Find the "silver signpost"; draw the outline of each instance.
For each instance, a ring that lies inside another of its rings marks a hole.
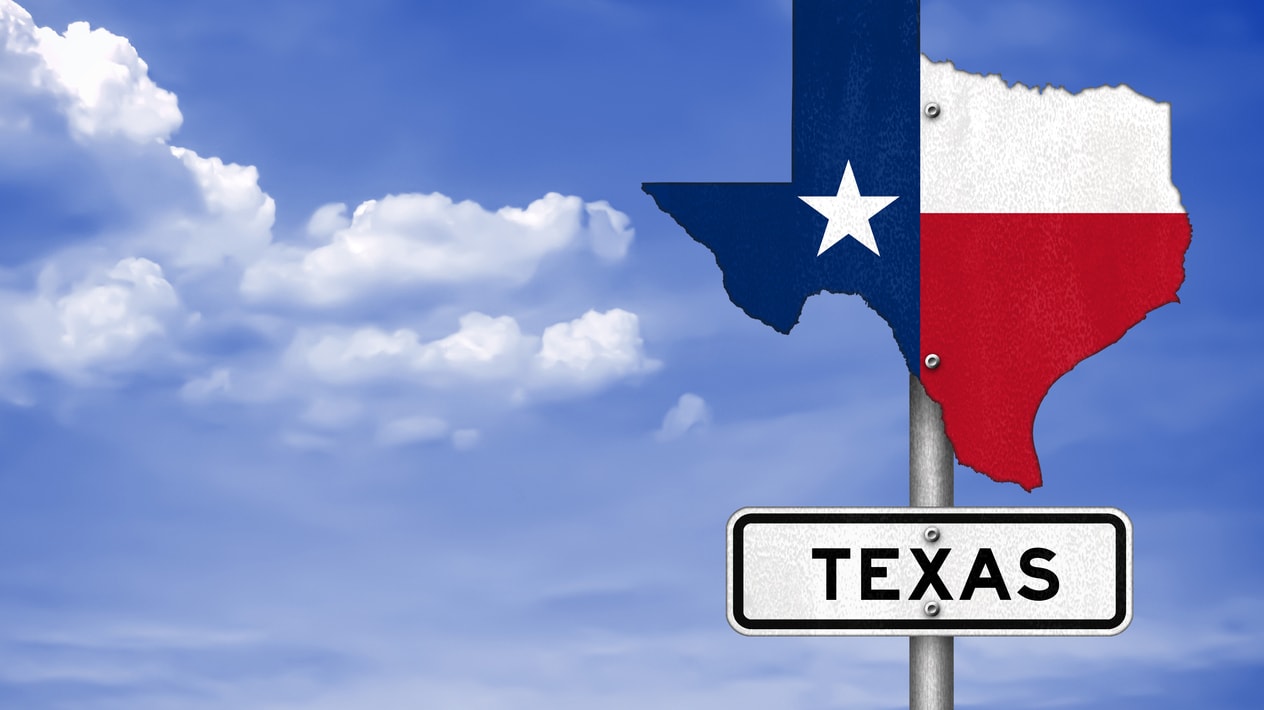
[[[1117,508],[957,507],[954,503],[954,447],[947,437],[940,401],[949,407],[957,450],[969,465],[995,479],[1033,488],[1041,482],[1028,423],[1041,399],[1032,393],[1118,337],[1152,309],[1175,300],[1190,229],[1168,179],[1168,109],[1122,87],[1086,99],[1058,90],[1041,92],[1038,107],[1030,92],[932,60],[921,52],[919,0],[797,0],[793,3],[791,181],[776,183],[643,183],[643,190],[697,241],[713,251],[731,300],[749,315],[785,334],[797,324],[806,298],[821,292],[859,294],[889,324],[909,368],[909,505],[885,508],[742,508],[729,517],[727,534],[728,620],[734,630],[747,636],[813,635],[909,637],[909,710],[951,710],[954,706],[954,639],[958,636],[1114,635],[1126,629],[1132,617],[1132,526]],[[1067,247],[1084,258],[1073,269],[1045,259],[1052,246],[1080,238],[1079,218],[1117,213],[1146,218],[1145,226],[1109,227],[1113,235],[1140,229],[1163,257],[1137,261],[1138,248],[1099,251]],[[1044,213],[1062,214],[1057,229],[1031,226],[1031,238],[998,239],[990,232]],[[1107,304],[1088,322],[1039,283],[1060,293],[1082,291],[1084,302]],[[1011,354],[998,357],[988,343],[1019,346],[1034,369],[1014,373]],[[1048,174],[1047,164],[1060,166],[1058,179],[1029,194],[1015,187]],[[1153,161],[1148,184],[1118,167],[1134,165],[1141,155]],[[977,321],[988,335],[981,340],[959,330]],[[1135,110],[1145,130],[1115,118]],[[985,190],[973,181],[993,174],[1001,176]],[[1034,344],[1067,341],[1055,353]]]
[[[747,636],[909,636],[909,710],[949,710],[954,707],[954,640],[956,636],[1000,636],[1117,635],[1129,625],[1132,615],[1132,529],[1130,519],[1119,509],[1099,507],[955,507],[953,492],[953,450],[946,437],[940,406],[928,397],[917,377],[910,379],[910,505],[905,507],[751,507],[738,510],[729,518],[727,535],[728,619],[733,629]]]
[[[953,451],[945,432],[940,405],[931,400],[917,376],[909,375],[909,403],[910,507],[948,507],[953,505]],[[952,710],[954,703],[954,636],[909,636],[909,688],[910,710]],[[938,356],[933,356],[938,366]]]

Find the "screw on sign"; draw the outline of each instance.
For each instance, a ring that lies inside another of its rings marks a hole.
[[[1121,85],[1078,92],[1008,84],[999,77],[971,74],[921,55],[918,0],[794,0],[791,180],[779,183],[645,183],[643,188],[691,237],[712,250],[731,301],[749,315],[785,334],[797,324],[806,298],[821,292],[858,295],[889,325],[910,373],[910,504],[931,511],[951,510],[953,458],[996,481],[1016,483],[1029,492],[1044,483],[1032,433],[1037,408],[1054,382],[1078,363],[1117,341],[1152,310],[1177,299],[1192,229],[1170,175],[1170,108]],[[1119,633],[1131,616],[1131,529],[1122,513],[1087,509],[1079,514],[1104,517],[1097,522],[1037,522],[1022,529],[1036,538],[1049,533],[1071,553],[1032,544],[1057,554],[1043,566],[1062,586],[1046,600],[1031,600],[1021,629],[1005,629],[1005,618],[976,618],[999,633]],[[911,707],[952,707],[952,633],[980,633],[957,615],[961,601],[942,598],[884,610],[909,628],[940,630],[939,635],[910,633]],[[732,588],[735,576],[758,590],[760,581],[748,573],[730,520],[730,621],[740,630],[748,590]],[[1067,555],[1103,562],[1101,573],[1071,580],[1059,566]],[[771,612],[870,614],[864,607],[824,610],[805,595],[799,608]],[[771,633],[819,633],[820,619],[787,617],[792,624]],[[1095,549],[1077,548],[1069,532],[1079,525],[1094,526]],[[883,633],[882,618],[832,619],[839,624]],[[1060,618],[1070,598],[1085,602],[1087,617]],[[860,544],[820,544],[821,549],[861,549]],[[873,536],[874,549],[903,549]],[[977,541],[971,559],[978,560],[985,541]],[[1089,585],[1091,600],[1071,584]],[[911,600],[856,602],[904,605]],[[825,557],[841,570],[843,557]]]

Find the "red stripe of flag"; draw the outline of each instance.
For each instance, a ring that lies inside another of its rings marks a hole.
[[[960,462],[1000,480],[1016,482],[1028,491],[1042,484],[1033,439],[1034,420],[1039,404],[1052,384],[1081,361],[1115,342],[1156,307],[1179,300],[1175,294],[1184,279],[1183,258],[1192,230],[1186,214],[1123,213],[1119,214],[931,214],[921,214],[920,337],[922,355],[937,353],[942,362],[934,371],[922,366],[920,377],[930,397],[945,405],[945,427]]]

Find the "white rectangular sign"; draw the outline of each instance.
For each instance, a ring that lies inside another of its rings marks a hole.
[[[1130,518],[1116,508],[743,508],[728,521],[728,617],[732,628],[745,635],[1115,635],[1127,628],[1132,617],[1132,531]]]

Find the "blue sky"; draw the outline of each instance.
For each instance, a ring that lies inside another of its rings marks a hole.
[[[127,0],[0,0],[0,203],[6,216],[0,247],[0,707],[27,710],[518,708],[896,708],[907,705],[907,642],[900,638],[743,638],[725,623],[723,525],[742,506],[907,504],[907,373],[888,328],[855,297],[812,297],[794,334],[782,337],[729,304],[712,257],[640,193],[643,180],[784,180],[789,172],[790,0],[461,2],[230,0],[212,4]],[[1135,619],[1115,638],[969,638],[956,641],[958,707],[1239,708],[1255,701],[1264,652],[1258,438],[1264,377],[1257,220],[1249,217],[1258,190],[1264,19],[1251,2],[1152,3],[1140,14],[1131,2],[922,2],[923,52],[967,70],[1074,89],[1123,83],[1173,106],[1173,176],[1194,228],[1181,304],[1165,307],[1054,385],[1035,424],[1046,485],[1030,494],[959,468],[958,505],[1119,506],[1135,523]]]

